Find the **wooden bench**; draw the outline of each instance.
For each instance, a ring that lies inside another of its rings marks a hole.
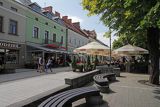
[[[102,102],[102,96],[100,95],[100,91],[95,87],[91,86],[93,87],[85,87],[73,89],[66,91],[62,92],[51,97],[46,100],[39,105],[38,107],[72,107],[72,102],[76,101],[80,99],[84,98],[86,99],[86,103],[89,104],[94,105],[101,104]]]
[[[95,83],[97,84],[95,85],[99,88],[97,89],[100,89],[101,92],[108,92],[109,90],[109,82],[114,81],[116,80],[116,76],[115,73],[102,73],[104,74],[99,74],[94,76],[93,78]]]

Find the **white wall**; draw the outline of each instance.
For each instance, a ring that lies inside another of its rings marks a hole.
[[[68,30],[68,50],[69,52],[73,52],[74,49],[87,44],[89,41],[89,39],[88,38],[83,36],[84,35],[80,35],[80,34],[69,29]],[[76,44],[75,42],[76,40]]]
[[[0,6],[0,16],[4,17],[3,18],[3,32],[4,33],[0,32],[0,40],[16,42],[21,43],[25,43],[25,31],[26,21],[26,17],[23,15],[24,13],[23,7],[16,3],[10,0],[0,0],[2,3],[3,1],[3,6]],[[9,21],[10,19],[14,20],[18,22],[18,32],[17,36],[15,35],[10,35],[9,32]],[[12,11],[11,8],[12,7],[13,7],[17,9],[18,11],[16,12]]]

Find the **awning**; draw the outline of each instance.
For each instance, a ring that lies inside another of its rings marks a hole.
[[[47,48],[41,45],[32,43],[27,43],[27,46],[34,48],[36,48],[40,50],[47,51],[45,52],[50,52],[63,53],[69,53],[66,51],[60,50],[50,49],[52,48]]]

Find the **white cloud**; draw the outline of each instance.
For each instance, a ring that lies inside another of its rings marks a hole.
[[[105,32],[99,32],[101,33],[97,33],[97,39],[101,41],[105,44],[109,46],[110,46],[110,39],[105,37],[103,37],[103,36]],[[114,34],[113,32],[111,38],[111,43],[114,43],[112,42],[118,38],[117,36],[113,36]]]
[[[84,20],[76,16],[74,16],[68,15],[68,18],[73,20],[71,21],[74,22],[78,22],[82,23]]]

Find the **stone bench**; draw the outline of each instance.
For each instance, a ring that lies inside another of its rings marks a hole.
[[[101,92],[108,92],[109,90],[109,82],[115,81],[116,80],[116,76],[115,73],[102,73],[104,74],[99,74],[94,76],[93,78],[95,83],[98,88],[98,90],[99,88]]]
[[[96,88],[92,86],[90,87],[85,87],[73,89],[66,91],[62,92],[51,97],[42,102],[38,107],[72,107],[72,102],[76,101],[80,99],[84,98],[86,99],[86,103],[89,105],[98,105],[102,103],[102,96],[100,95],[100,91]]]

